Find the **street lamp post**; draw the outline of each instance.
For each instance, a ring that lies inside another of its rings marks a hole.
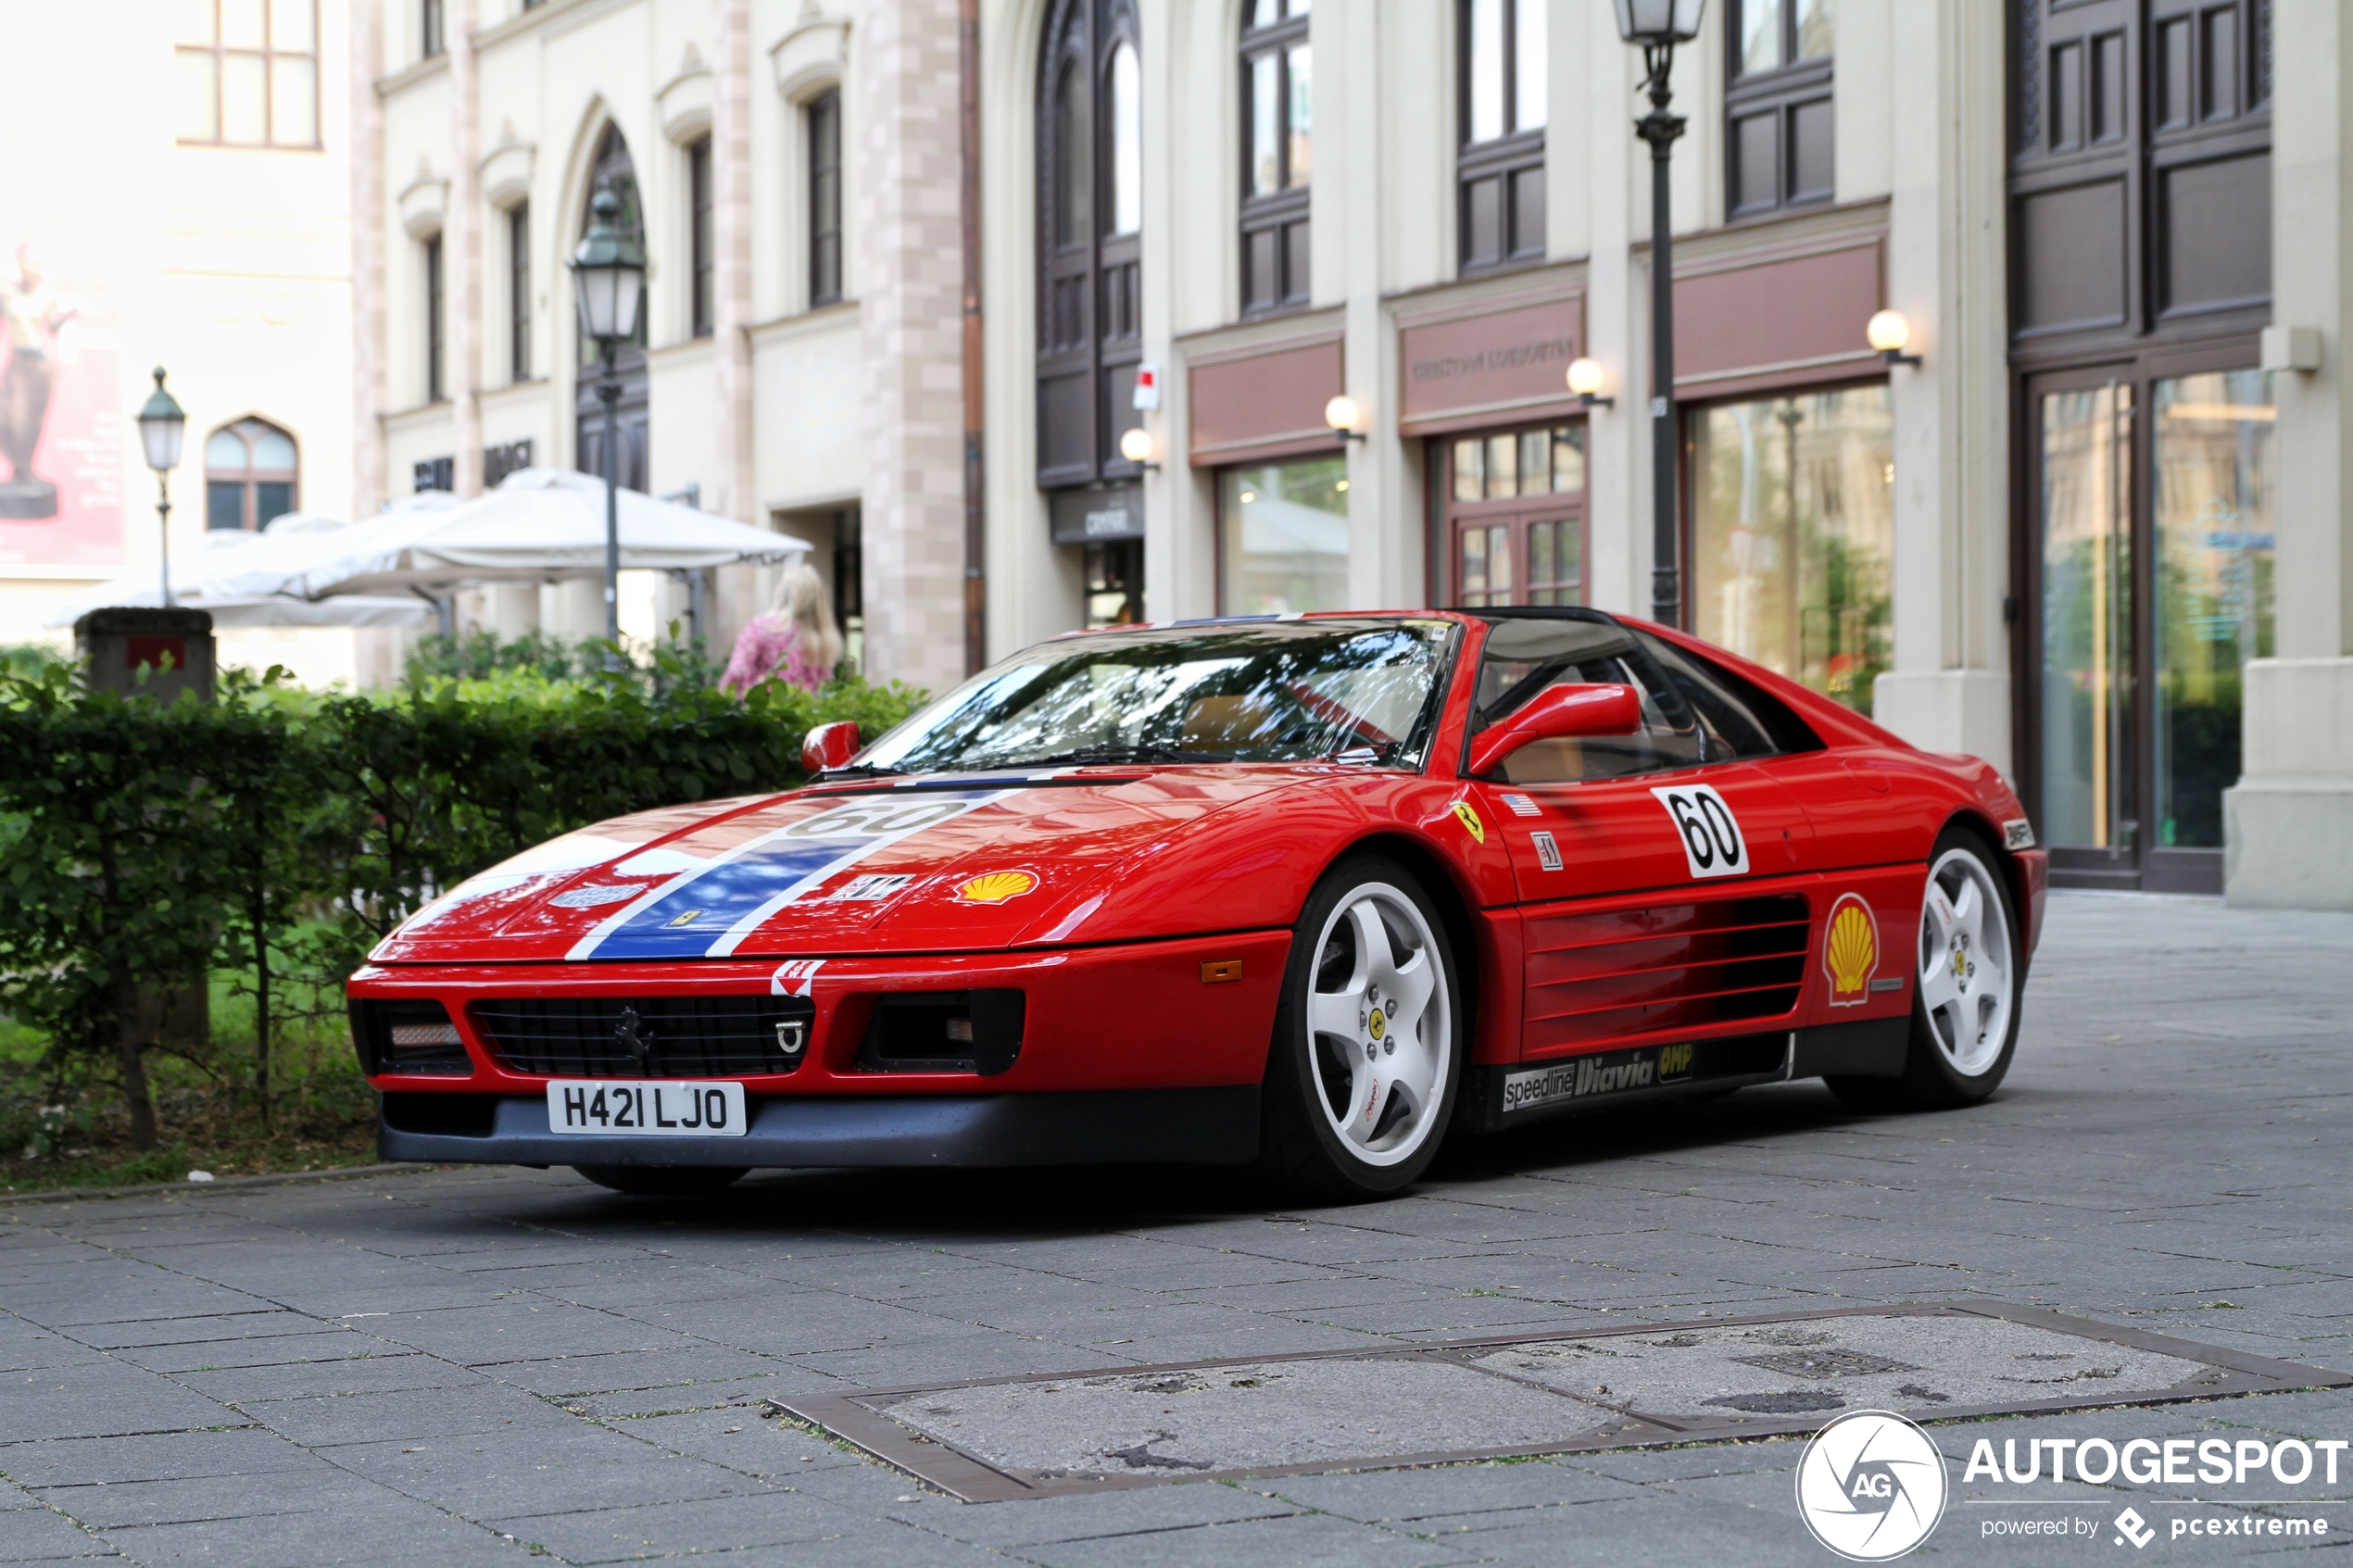
[[[622,390],[616,368],[621,345],[635,337],[645,269],[645,257],[634,235],[617,225],[620,201],[610,189],[598,191],[591,203],[592,223],[571,262],[581,332],[598,344],[601,371],[597,392],[604,409],[603,473],[607,491],[605,600],[607,638],[617,649],[619,638],[617,583],[619,568],[617,459],[618,456],[617,405]]]
[[[1673,341],[1670,164],[1672,145],[1684,131],[1685,119],[1668,112],[1673,46],[1696,38],[1705,0],[1615,0],[1617,21],[1624,43],[1642,49],[1651,111],[1635,121],[1635,131],[1651,147],[1653,171],[1653,237],[1651,259],[1653,293],[1652,414],[1654,473],[1654,619],[1670,626],[1680,621],[1678,445],[1673,408]]]
[[[153,371],[156,387],[137,416],[147,466],[157,474],[158,483],[157,508],[161,541],[161,604],[168,608],[174,605],[170,573],[168,521],[170,508],[168,489],[169,472],[181,459],[185,420],[182,408],[165,389],[166,370],[158,365]]]

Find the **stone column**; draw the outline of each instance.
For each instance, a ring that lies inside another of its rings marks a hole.
[[[2239,905],[2353,909],[2353,487],[2348,486],[2345,454],[2353,447],[2353,393],[2346,375],[2347,298],[2353,295],[2353,118],[2346,110],[2341,85],[2353,63],[2353,30],[2336,0],[2276,0],[2273,8],[2273,319],[2276,328],[2317,331],[2321,347],[2317,370],[2276,370],[2271,382],[2277,414],[2275,657],[2249,662],[2244,686],[2242,777],[2225,795],[2225,897]]]
[[[855,197],[863,244],[857,277],[862,346],[862,415],[866,450],[863,532],[867,671],[874,679],[900,679],[939,693],[963,676],[963,504],[958,13],[954,0],[895,0],[868,8],[851,66],[858,104]]]
[[[475,38],[478,0],[448,0],[448,52],[453,119],[453,169],[445,226],[449,317],[446,370],[453,417],[454,493],[462,499],[480,494],[483,477],[481,423],[477,387],[481,375],[482,334],[480,113]]]
[[[382,69],[383,23],[379,0],[352,0],[350,186],[351,190],[354,458],[352,508],[355,520],[375,514],[387,500],[386,445],[381,420],[385,399],[386,215],[384,173],[384,108],[375,85]]]
[[[1887,268],[1888,303],[1908,318],[1920,367],[1893,367],[1894,493],[1894,670],[1877,677],[1873,705],[1878,721],[1924,749],[1972,752],[2009,773],[2013,766],[2008,643],[2003,611],[2008,583],[2009,495],[2004,194],[2005,37],[2001,10],[1974,0],[1907,0],[1871,16],[1879,58],[1840,56],[1841,77],[1882,75],[1891,211]]]

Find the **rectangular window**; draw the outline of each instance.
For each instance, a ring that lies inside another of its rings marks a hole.
[[[311,149],[319,146],[317,0],[205,0],[188,8],[189,21],[175,51],[178,140],[184,144]]]
[[[420,0],[421,43],[421,59],[430,59],[440,56],[446,52],[446,16],[445,0]]]
[[[517,202],[507,213],[510,379],[519,383],[532,377],[532,307],[528,202]]]
[[[812,100],[805,109],[810,209],[809,275],[810,304],[812,308],[837,303],[844,297],[843,288],[840,96],[837,89]]]
[[[1873,680],[1891,661],[1894,458],[1890,394],[1881,384],[1708,407],[1690,416],[1693,513],[1691,601],[1697,633],[1868,715],[1871,710]]]
[[[1831,90],[1834,0],[1734,0],[1727,8],[1730,35],[1726,107],[1728,214],[1737,220],[1831,200],[1834,194]]]
[[[713,242],[713,196],[711,182],[711,138],[707,135],[695,142],[687,151],[690,199],[691,329],[694,336],[710,336],[715,327],[715,249]]]
[[[1458,248],[1460,270],[1466,275],[1542,260],[1546,243],[1543,165],[1544,132],[1549,111],[1546,0],[1460,0],[1461,51]]]
[[[1345,458],[1335,456],[1225,470],[1219,475],[1222,569],[1222,613],[1238,615],[1348,608],[1349,528]]]
[[[442,235],[435,234],[424,242],[426,401],[434,404],[447,399],[445,374],[445,307]]]
[[[1311,298],[1310,199],[1313,151],[1313,66],[1306,0],[1265,0],[1256,6],[1242,36],[1244,178],[1240,230],[1243,315],[1253,316],[1306,306]]]
[[[1432,461],[1442,464],[1446,535],[1452,554],[1453,602],[1466,607],[1582,604],[1586,506],[1585,425],[1576,422],[1528,430],[1461,436],[1432,443]]]

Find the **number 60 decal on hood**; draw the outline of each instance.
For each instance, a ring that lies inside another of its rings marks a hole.
[[[1752,869],[1745,841],[1732,810],[1713,787],[1704,784],[1655,787],[1650,792],[1662,803],[1674,825],[1685,852],[1690,875],[1696,880],[1746,873]]]

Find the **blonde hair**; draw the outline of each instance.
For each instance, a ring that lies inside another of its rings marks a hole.
[[[833,616],[824,582],[805,559],[783,571],[772,599],[771,614],[796,635],[804,658],[830,677],[842,658],[843,643]]]

